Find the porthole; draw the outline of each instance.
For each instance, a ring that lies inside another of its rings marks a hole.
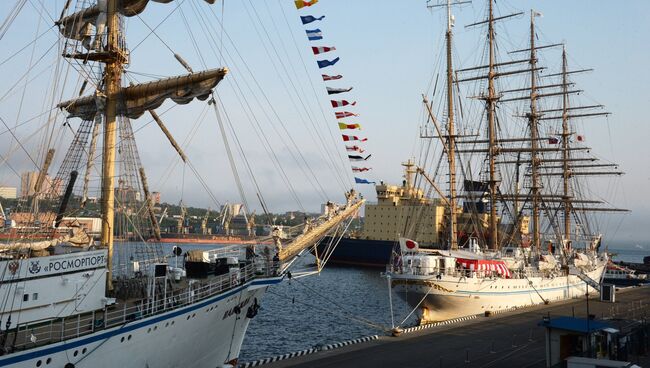
[[[186,320],[189,320],[191,316],[189,314],[186,318]]]
[[[175,323],[175,321],[173,321],[172,320],[171,325],[174,325]]]
[[[127,340],[131,340],[132,336],[133,335],[128,335],[128,336]]]
[[[46,363],[48,366],[51,362],[52,360],[49,356],[46,361]]]
[[[149,333],[153,330],[150,328],[149,328],[148,329],[147,333]]]
[[[125,338],[123,335],[120,340],[120,342],[124,342]]]
[[[39,359],[36,363],[36,367],[40,367],[42,365],[42,361],[40,360]]]
[[[78,350],[75,350],[73,354],[73,355],[75,358],[78,354]]]
[[[157,326],[158,325],[154,326],[153,330],[156,331],[157,330]]]
[[[192,318],[196,317],[196,315],[194,312],[192,315]]]
[[[87,352],[87,348],[83,348],[82,350],[82,354],[85,354]]]
[[[169,322],[166,322],[165,327],[168,327],[169,326]]]

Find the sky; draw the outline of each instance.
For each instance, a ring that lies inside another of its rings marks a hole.
[[[431,93],[433,76],[440,71],[446,17],[442,9],[427,9],[425,0],[367,1],[321,0],[317,5],[297,11],[290,0],[217,1],[212,7],[199,0],[176,1],[169,4],[150,4],[144,14],[127,20],[127,38],[131,62],[127,69],[128,80],[139,82],[186,72],[172,55],[179,54],[196,70],[227,66],[231,72],[217,88],[220,114],[224,121],[242,185],[251,208],[259,208],[255,194],[259,189],[272,212],[302,209],[315,212],[326,199],[342,200],[343,191],[352,186],[352,177],[327,94],[320,73],[344,75],[330,87],[355,87],[349,94],[335,96],[358,102],[352,110],[364,129],[355,134],[369,139],[364,146],[372,156],[367,180],[400,183],[402,179],[401,162],[418,154],[420,128],[424,115],[421,93]],[[593,72],[574,78],[584,92],[580,98],[587,102],[603,103],[612,114],[609,118],[586,120],[577,125],[596,155],[618,163],[626,175],[604,188],[616,206],[633,210],[630,214],[619,215],[605,227],[617,240],[648,243],[642,230],[650,224],[650,152],[650,125],[647,120],[650,51],[647,46],[649,2],[642,0],[619,2],[584,0],[562,1],[502,0],[497,3],[497,15],[534,9],[544,15],[535,20],[540,44],[565,42],[573,68],[595,68]],[[63,114],[47,114],[54,101],[70,98],[79,92],[78,66],[66,63],[54,70],[58,32],[51,26],[66,1],[51,1],[43,8],[40,1],[29,0],[0,40],[0,117],[9,128],[35,116],[44,115],[17,127],[13,134],[26,144],[18,147],[4,125],[0,127],[0,154],[10,159],[0,167],[0,185],[20,185],[16,172],[35,169],[26,152],[36,152],[44,126],[56,131],[57,158],[61,159],[71,135]],[[188,166],[183,166],[155,124],[146,115],[133,123],[136,139],[152,190],[160,191],[164,201],[216,208],[220,203],[241,201],[212,105],[200,102],[177,107],[167,103],[158,110],[176,139],[186,143],[186,154],[219,203],[215,203]],[[484,29],[467,29],[463,26],[484,18],[485,1],[454,8],[454,61],[458,68],[474,66],[484,47]],[[528,15],[502,22],[497,29],[500,53],[527,47]],[[337,47],[335,52],[319,55],[319,59],[341,58],[335,66],[319,70],[309,49],[309,45]],[[540,57],[551,69],[559,67],[559,52],[551,50]],[[305,29],[320,28],[325,39],[310,44],[303,33]],[[297,15],[325,16],[324,20],[303,26]],[[0,16],[4,20],[17,1],[3,1],[0,5]],[[58,86],[56,95],[49,92],[57,74],[69,82]],[[374,187],[356,186],[369,199],[374,201]],[[30,65],[34,65],[27,78],[20,79]],[[237,151],[237,142],[241,143],[245,158]],[[249,176],[246,162],[255,176]]]

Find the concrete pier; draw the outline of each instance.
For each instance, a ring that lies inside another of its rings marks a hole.
[[[542,305],[486,317],[481,317],[448,325],[433,327],[395,337],[387,336],[368,342],[316,353],[264,365],[269,368],[290,367],[308,367],[312,368],[325,367],[398,367],[402,368],[417,367],[445,368],[452,367],[545,367],[545,329],[537,325],[544,316],[564,316],[587,317],[587,306],[586,297],[547,305]],[[617,290],[616,303],[601,302],[597,299],[589,299],[589,312],[598,318],[642,319],[650,317],[650,286]],[[645,367],[650,367],[650,357],[646,356],[631,357],[631,361]]]

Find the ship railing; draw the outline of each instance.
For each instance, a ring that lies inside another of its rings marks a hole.
[[[387,266],[387,272],[395,274],[406,275],[436,277],[443,276],[462,278],[503,278],[497,271],[489,270],[483,270],[477,271],[464,268],[450,268],[428,267],[419,267],[415,266],[405,267],[401,267]],[[511,271],[511,278],[523,278],[522,274],[516,271]]]
[[[129,300],[92,312],[19,325],[7,336],[6,343],[9,347],[6,352],[25,350],[35,347],[79,337],[101,330],[124,325],[124,324],[187,306],[232,289],[256,278],[278,276],[280,262],[274,261],[267,261],[261,269],[259,262],[248,263],[237,272],[211,277],[208,282],[190,282],[187,287],[177,292],[162,293],[151,298]],[[188,312],[188,319],[193,314]]]

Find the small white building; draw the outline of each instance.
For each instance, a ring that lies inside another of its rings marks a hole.
[[[0,187],[0,197],[1,197],[5,199],[16,199],[17,197],[17,188],[15,187]]]

